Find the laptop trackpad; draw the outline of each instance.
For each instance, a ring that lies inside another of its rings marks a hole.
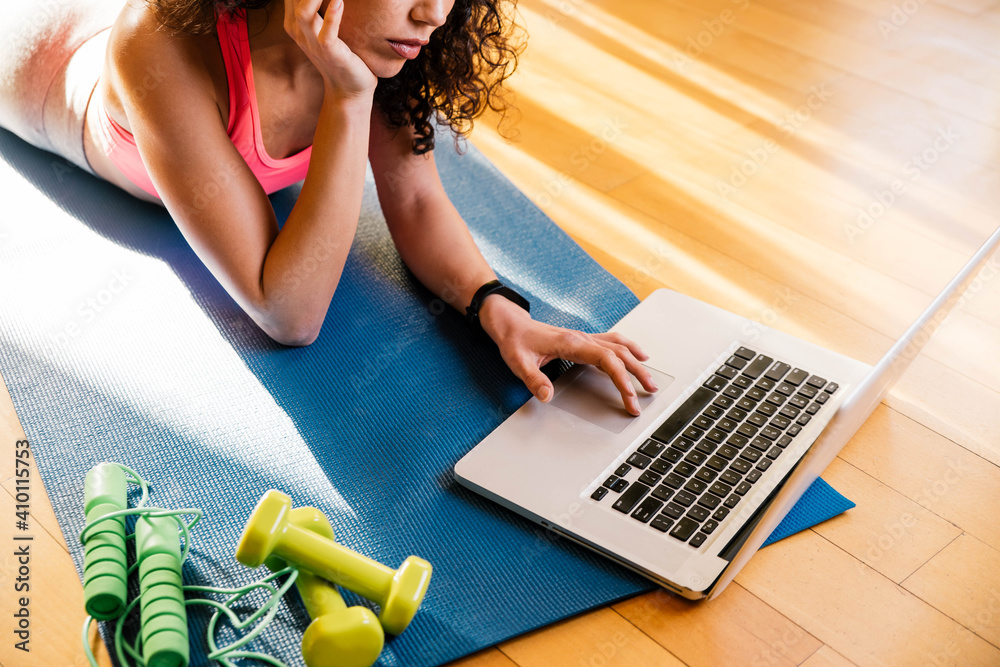
[[[636,418],[626,411],[620,392],[608,375],[592,366],[579,364],[566,372],[561,390],[552,399],[551,404],[573,415],[603,428],[613,433],[620,433]],[[673,378],[646,365],[660,391],[656,394],[647,393],[635,378],[631,378],[636,391],[640,409],[644,409],[665,389],[673,382]]]

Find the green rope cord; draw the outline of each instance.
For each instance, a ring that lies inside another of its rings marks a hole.
[[[295,583],[299,572],[296,568],[289,566],[262,579],[239,588],[229,589],[201,586],[182,586],[183,593],[217,594],[230,596],[223,602],[205,598],[185,599],[185,606],[206,605],[216,609],[209,620],[206,638],[210,652],[208,658],[217,661],[225,667],[237,667],[231,660],[243,658],[256,660],[272,667],[288,667],[283,662],[271,656],[257,652],[240,650],[263,632],[276,616],[281,599]],[[198,508],[170,509],[144,506],[149,499],[148,483],[135,471],[121,463],[111,462],[128,475],[127,482],[139,485],[143,493],[136,507],[109,513],[87,524],[80,534],[81,543],[85,542],[90,530],[100,522],[133,515],[157,517],[171,517],[177,522],[183,545],[180,561],[184,564],[190,552],[190,531],[204,515]],[[129,667],[133,663],[138,667],[146,667],[141,655],[141,633],[131,644],[123,638],[124,623],[140,600],[138,596],[128,604],[120,615],[115,619],[114,648],[117,659],[123,667]],[[266,590],[269,599],[253,614],[242,621],[230,606],[257,590]],[[257,622],[253,630],[229,645],[219,648],[215,638],[219,619],[223,614],[237,632]],[[94,619],[88,615],[84,622],[81,639],[85,656],[91,667],[99,667],[88,642],[89,628]],[[272,585],[273,581],[287,574],[287,578],[277,589]],[[132,576],[138,566],[136,561],[127,570],[127,578]],[[187,515],[194,517],[186,523],[181,517]],[[134,533],[129,533],[125,539],[134,539]],[[125,659],[126,652],[133,662]]]

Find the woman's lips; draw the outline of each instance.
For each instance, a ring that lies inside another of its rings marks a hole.
[[[391,48],[401,57],[410,60],[415,59],[419,54],[422,44],[417,41],[397,41],[389,39],[391,40],[387,40]]]

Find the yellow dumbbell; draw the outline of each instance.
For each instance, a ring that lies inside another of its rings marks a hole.
[[[386,632],[398,635],[406,628],[416,613],[426,592],[432,572],[431,563],[415,556],[408,557],[397,571],[338,544],[332,539],[296,525],[291,520],[291,499],[280,491],[270,490],[261,499],[248,521],[237,549],[236,558],[240,563],[253,568],[259,567],[268,558],[274,555],[331,582],[353,591],[377,603],[380,607],[379,621]]]
[[[378,659],[384,644],[384,632],[372,610],[359,606],[348,608],[335,585],[307,571],[299,570],[296,585],[312,621],[302,638],[302,653],[307,667],[369,667]],[[334,531],[326,516],[314,507],[301,507],[290,511],[289,522],[333,541]],[[264,564],[274,572],[283,569],[287,563],[272,555]]]

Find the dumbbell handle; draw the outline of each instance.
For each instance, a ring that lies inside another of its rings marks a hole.
[[[395,570],[311,531],[289,524],[285,529],[286,539],[280,541],[275,547],[274,554],[295,563],[301,568],[331,582],[342,586],[379,604],[384,603],[388,595]]]

